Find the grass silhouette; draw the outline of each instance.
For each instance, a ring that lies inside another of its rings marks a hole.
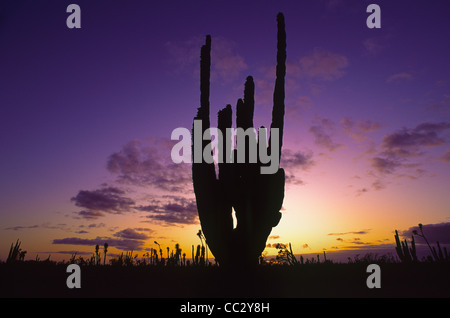
[[[218,264],[207,260],[205,242],[192,247],[192,258],[188,259],[178,243],[164,254],[158,243],[159,250],[153,249],[140,255],[132,251],[128,251],[106,261],[107,245],[103,248],[103,263],[99,246],[95,246],[91,257],[84,258],[73,254],[68,261],[36,260],[24,260],[26,251],[22,250],[20,240],[11,246],[7,262],[0,262],[0,296],[9,298],[14,297],[166,297],[206,298],[225,297],[272,297],[392,297],[396,298],[413,297],[450,297],[450,261],[446,249],[441,249],[440,245],[434,249],[436,256],[423,257],[420,261],[417,257],[406,258],[384,255],[380,256],[369,253],[362,257],[349,258],[346,263],[340,263],[327,259],[326,255],[308,258],[294,256],[291,244],[287,246],[279,245],[277,257],[259,257],[259,264],[250,270],[243,267],[241,271],[230,270]],[[81,289],[67,289],[65,282],[67,277],[66,268],[71,263],[78,264],[81,269]],[[367,270],[368,264],[378,264],[381,269],[381,289],[370,289],[366,286]],[[408,243],[393,246],[393,250],[405,252]]]

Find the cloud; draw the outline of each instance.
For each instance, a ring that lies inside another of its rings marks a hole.
[[[450,163],[450,149],[446,149],[448,150],[439,158],[437,159],[439,160],[446,163]]]
[[[113,236],[125,239],[141,240],[145,240],[149,238],[149,236],[143,233],[139,233],[136,229],[128,228],[123,230],[122,230],[113,234]]]
[[[445,94],[442,100],[438,101],[439,102],[434,103],[427,107],[427,110],[431,112],[441,114],[445,114],[449,113],[450,109],[450,95]]]
[[[389,174],[394,172],[397,168],[401,166],[401,163],[397,160],[386,158],[385,158],[376,157],[372,158],[372,167],[377,171],[384,174]]]
[[[343,118],[340,123],[342,124],[346,133],[353,138],[359,141],[365,140],[367,137],[367,133],[375,132],[382,128],[382,124],[368,120],[363,120],[355,121],[351,119],[347,118]]]
[[[331,152],[337,149],[342,147],[343,145],[336,143],[331,137],[334,130],[334,124],[331,120],[324,118],[320,119],[317,119],[315,124],[309,128],[309,132],[314,136],[314,140],[316,144],[327,149],[327,150]]]
[[[125,192],[124,191],[114,187],[107,187],[105,188],[91,191],[85,190],[80,190],[76,196],[70,199],[76,204],[74,205],[85,208],[91,211],[101,211],[111,213],[117,213],[119,214],[130,209],[136,203],[131,199],[124,196]],[[84,214],[89,216],[89,213]]]
[[[366,188],[360,188],[362,189],[358,189],[356,192],[356,196],[361,196],[363,194],[368,192],[369,190]]]
[[[285,106],[286,116],[285,115],[286,120],[299,121],[303,119],[306,112],[314,107],[314,101],[308,96],[301,96],[296,96],[287,101]],[[318,93],[318,89],[316,89],[317,85],[311,85],[314,92]],[[267,96],[273,97],[273,88],[273,86]],[[295,91],[289,96],[292,96],[297,93]],[[271,98],[266,98],[271,102]],[[269,102],[266,103],[269,104]]]
[[[397,132],[385,136],[383,140],[383,147],[392,151],[396,151],[399,153],[405,154],[409,153],[410,149],[421,146],[437,146],[445,144],[447,141],[438,135],[444,131],[450,129],[450,123],[445,122],[437,123],[433,123],[425,122],[412,129],[404,128]]]
[[[450,222],[442,222],[444,223],[430,224],[423,224],[422,230],[430,245],[434,246],[437,241],[441,244],[450,244]],[[411,238],[413,231],[417,231],[420,235],[421,234],[420,230],[418,226],[413,226],[408,229],[403,231],[399,231],[399,235],[406,238]],[[420,237],[415,236],[416,243],[422,244],[426,244],[424,240]]]
[[[12,230],[17,231],[21,230],[28,229],[38,228],[40,226],[36,225],[31,225],[33,226],[18,226],[8,227],[4,229],[7,230]]]
[[[89,224],[88,227],[89,228],[101,228],[107,226],[103,223],[91,223],[93,224]],[[80,227],[83,227],[83,225],[80,225]]]
[[[386,82],[389,83],[405,80],[412,80],[413,78],[414,77],[410,74],[405,72],[401,72],[399,73],[393,74],[387,78]]]
[[[360,238],[355,238],[351,241],[347,241],[347,243],[349,243],[357,245],[371,245],[374,243],[368,242],[364,242],[359,239]]]
[[[124,184],[145,187],[152,186],[166,191],[175,192],[186,191],[190,186],[192,180],[190,166],[185,164],[176,164],[172,162],[170,154],[171,148],[177,142],[161,138],[159,139],[150,139],[145,142],[134,140],[129,142],[119,151],[109,156],[107,164],[108,171],[117,175],[117,182]]]
[[[387,47],[392,36],[391,34],[387,33],[386,35],[368,38],[362,41],[363,52],[368,56],[373,57],[377,56],[384,52]]]
[[[333,141],[332,142],[331,136],[324,131],[323,127],[319,126],[311,126],[309,130],[309,131],[315,138],[315,143],[326,148],[330,151],[333,151],[335,150],[340,146]]]
[[[356,237],[355,237],[351,239],[345,239],[341,237],[337,237],[336,240],[340,242],[340,243],[353,244],[353,245],[346,246],[345,248],[355,248],[355,246],[359,246],[363,245],[366,246],[370,246],[374,244],[370,242],[365,242],[360,239],[362,238]],[[339,235],[358,234],[367,234],[369,230],[367,230],[355,232],[335,233],[331,233],[327,235]],[[335,247],[333,248],[338,248],[336,247]]]
[[[284,249],[288,247],[288,244],[280,243],[276,243],[270,244],[270,243],[265,246],[268,248]]]
[[[197,220],[197,212],[195,200],[186,201],[183,196],[171,196],[173,202],[167,202],[170,196],[158,194],[161,200],[153,199],[153,203],[145,205],[129,197],[123,189],[132,186],[136,194],[141,190],[148,192],[149,187],[168,193],[191,193],[191,171],[189,165],[173,163],[170,156],[171,147],[174,142],[163,138],[150,138],[145,141],[132,140],[119,151],[109,156],[107,163],[107,170],[116,175],[116,181],[121,187],[108,186],[95,190],[82,190],[70,200],[78,206],[86,209],[75,213],[76,218],[97,219],[108,213],[118,214],[130,211],[151,212],[147,218],[173,224],[195,224]]]
[[[107,242],[110,247],[114,247],[118,249],[127,251],[136,250],[141,250],[146,242],[140,240],[122,239],[115,239],[107,237],[103,238],[98,237],[95,239],[90,239],[68,238],[53,241],[53,244],[59,244],[82,245],[86,245],[91,246],[97,245],[102,245]]]
[[[282,154],[281,160],[281,164],[284,168],[289,169],[296,169],[298,168],[303,170],[307,170],[312,167],[316,163],[312,159],[312,153],[307,153],[299,151],[294,151],[290,149],[283,149]]]
[[[327,51],[319,49],[315,49],[311,54],[301,57],[299,61],[299,69],[298,71],[301,76],[305,76],[313,79],[317,79],[326,81],[330,81],[335,80],[343,76],[345,73],[344,69],[349,65],[348,60],[345,56]]]
[[[171,196],[167,196],[168,201],[165,202],[157,201],[152,204],[144,206],[140,206],[135,209],[140,211],[150,213],[145,217],[152,221],[161,222],[172,225],[183,224],[198,224],[198,215],[196,201],[193,199],[187,199],[183,197]]]
[[[67,237],[69,238],[55,239],[52,242],[52,244],[77,245],[89,246],[93,246],[98,245],[103,246],[106,242],[110,247],[114,247],[118,249],[128,251],[135,250],[141,250],[145,244],[145,241],[141,239],[112,238],[110,237],[97,237],[94,239],[87,239],[75,237]]]
[[[449,142],[443,132],[450,130],[450,123],[446,122],[432,123],[434,122],[424,122],[411,129],[403,128],[393,133],[384,136],[381,146],[381,152],[370,160],[373,168],[380,173],[385,174],[392,174],[400,168],[405,168],[414,169],[414,174],[423,175],[424,169],[418,169],[418,165],[407,161],[409,159],[422,156],[425,152],[426,148],[436,147],[448,144]]]
[[[312,158],[313,154],[310,152],[294,151],[290,149],[283,149],[280,166],[285,169],[285,182],[288,184],[299,185],[303,185],[304,183],[298,176],[297,170],[308,171],[315,163]]]
[[[339,236],[351,234],[357,235],[361,235],[368,234],[370,231],[370,229],[364,229],[366,230],[356,231],[346,232],[334,233],[330,233],[327,235],[332,236]]]
[[[204,41],[203,37],[198,36],[182,41],[169,41],[165,43],[165,47],[169,55],[169,61],[174,67],[174,71],[178,74],[191,70],[192,72],[192,67],[199,59],[200,53],[200,49]]]
[[[301,179],[297,175],[293,173],[288,173],[286,170],[285,173],[285,182],[286,184],[295,185],[305,185],[305,182]]]
[[[87,219],[97,219],[100,217],[106,216],[105,215],[103,212],[99,211],[93,211],[87,210],[89,211],[83,210],[82,211],[76,212],[73,213],[75,214],[82,218]]]
[[[236,44],[222,37],[217,37],[212,40],[211,54],[212,66],[212,73],[216,73],[219,78],[220,79],[226,82],[228,82],[239,78],[241,72],[247,69],[247,66],[242,57],[235,52]],[[215,75],[212,75],[212,80],[214,80]]]
[[[379,179],[375,181],[372,184],[372,188],[375,190],[381,190],[385,188],[386,188],[386,183]]]
[[[4,229],[7,230],[11,230],[18,231],[30,229],[41,228],[55,230],[71,231],[70,226],[67,225],[69,224],[61,223],[54,225],[49,222],[46,222],[39,225],[23,226],[18,226],[8,227]]]

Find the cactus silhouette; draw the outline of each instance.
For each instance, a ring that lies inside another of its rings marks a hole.
[[[228,160],[226,151],[219,151],[232,146],[228,139],[223,148],[219,147],[218,177],[216,171],[214,163],[207,163],[202,158],[200,163],[193,161],[192,168],[193,184],[201,226],[209,248],[221,266],[251,266],[257,264],[272,228],[278,224],[281,217],[280,212],[284,198],[285,176],[284,169],[277,167],[276,173],[270,174],[260,174],[260,168],[264,166],[259,157],[256,163],[250,161],[248,157],[251,136],[246,136],[245,150],[246,158],[244,163],[237,163],[237,148],[228,154],[234,158],[233,163]],[[277,143],[279,156],[281,155],[284,121],[284,111],[286,60],[286,38],[284,16],[280,12],[277,16],[277,55],[276,78],[273,96],[273,103],[271,128],[277,128],[279,132]],[[201,47],[200,68],[200,106],[194,119],[202,121],[202,136],[210,128],[209,109],[211,50],[211,36],[207,35],[205,44]],[[236,107],[236,127],[245,129],[253,127],[254,99],[254,84],[253,79],[250,75],[246,80],[243,99],[238,99]],[[227,106],[218,112],[218,127],[222,133],[232,126],[232,113],[231,104]],[[238,225],[233,229],[232,210],[234,209]],[[267,154],[271,153],[271,135],[266,146]],[[202,143],[202,152],[210,141],[201,139]]]

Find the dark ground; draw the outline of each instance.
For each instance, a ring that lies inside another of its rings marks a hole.
[[[73,298],[111,298],[223,298],[363,298],[450,298],[450,263],[418,263],[412,264],[394,263],[380,264],[381,272],[381,289],[369,289],[366,285],[366,279],[371,274],[366,272],[367,263],[340,264],[326,263],[295,266],[261,266],[251,271],[240,270],[233,272],[228,272],[216,267],[165,267],[135,266],[129,267],[107,266],[81,266],[81,289],[69,289],[66,285],[66,280],[70,273],[66,273],[66,265],[41,262],[22,262],[14,264],[0,264],[0,298]]]

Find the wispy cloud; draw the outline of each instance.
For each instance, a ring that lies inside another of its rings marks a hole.
[[[300,58],[298,64],[298,68],[294,68],[294,71],[297,70],[299,76],[326,81],[332,81],[341,77],[345,74],[345,70],[349,64],[347,57],[343,55],[320,49],[315,49],[313,52]]]
[[[101,211],[111,213],[121,213],[125,211],[130,210],[135,203],[132,199],[124,196],[125,192],[123,190],[113,187],[107,187],[102,189],[94,190],[80,190],[76,196],[71,199],[75,204],[77,206],[85,208],[91,211]],[[92,216],[94,215],[87,212],[83,215]],[[96,217],[100,216],[97,212]]]
[[[113,237],[98,237],[91,239],[75,237],[70,237],[59,239],[53,239],[52,244],[74,245],[93,246],[98,245],[103,246],[105,242],[110,246],[118,249],[128,251],[135,250],[142,250],[145,244],[146,240],[150,238],[150,236],[144,233],[139,232],[146,231],[152,233],[151,229],[136,229],[128,228],[117,232],[113,234]]]
[[[17,231],[29,229],[34,229],[39,227],[39,225],[33,225],[31,226],[18,226],[8,227],[4,229],[7,230],[12,230]]]
[[[364,39],[362,42],[363,53],[366,55],[370,57],[376,57],[380,55],[386,51],[390,44],[390,40],[394,37],[391,34],[387,33],[385,35],[372,37]]]
[[[313,125],[309,128],[309,132],[314,136],[314,140],[317,145],[325,148],[329,151],[332,152],[344,146],[334,141],[333,136],[335,125],[333,121],[329,119],[325,118],[318,118]]]
[[[442,99],[441,99],[436,102],[432,103],[431,105],[427,107],[427,110],[433,113],[444,114],[448,114],[450,111],[450,95],[446,94],[443,95]]]
[[[76,212],[74,212],[75,216],[74,218],[81,218],[90,220],[105,216],[105,215],[103,212],[99,211],[93,211],[87,210],[89,211],[83,210],[82,211]]]
[[[125,229],[115,233],[113,236],[118,237],[124,239],[143,240],[145,240],[149,238],[149,236],[148,235],[144,233],[139,233],[136,229],[130,228],[126,228],[128,229]],[[147,231],[152,231],[149,229],[147,229]]]
[[[378,172],[384,174],[391,174],[395,172],[400,168],[414,168],[417,172],[418,164],[410,163],[410,159],[422,156],[428,148],[440,146],[450,143],[444,135],[444,132],[450,130],[450,123],[444,122],[435,123],[431,122],[425,122],[412,129],[403,128],[400,130],[384,136],[381,146],[382,151],[376,156],[371,159],[372,167]]]
[[[450,244],[450,222],[442,222],[444,223],[428,224],[423,224],[423,231],[429,243],[433,245],[437,242],[444,244]],[[417,231],[419,234],[421,233],[418,226],[413,226],[408,229],[403,231],[399,231],[399,235],[403,237],[409,238],[413,235],[413,231]],[[420,237],[416,237],[416,243],[425,244],[425,241]]]
[[[335,232],[327,234],[330,236],[339,236],[351,234],[354,235],[361,235],[368,234],[370,231],[370,229],[367,229],[358,231],[342,232]]]
[[[77,245],[92,246],[98,245],[102,246],[104,243],[108,243],[109,246],[114,247],[121,250],[129,251],[134,250],[134,251],[143,249],[145,242],[141,240],[125,239],[118,239],[107,237],[97,237],[93,239],[87,239],[75,237],[67,237],[69,238],[55,239],[52,242],[52,244]]]
[[[284,249],[288,247],[288,244],[286,243],[268,243],[267,245],[266,243],[266,248],[273,248],[280,249]]]
[[[311,152],[294,151],[290,149],[283,149],[280,166],[285,170],[285,180],[286,184],[303,185],[304,181],[299,178],[299,171],[307,171],[316,164],[313,158],[313,153]]]
[[[349,118],[345,117],[341,119],[341,124],[342,124],[346,133],[353,138],[358,141],[362,141],[367,139],[367,134],[380,130],[384,126],[379,123],[373,121],[367,120],[359,120],[355,121]]]
[[[73,212],[71,216],[76,219],[93,220],[105,217],[109,214],[138,213],[145,213],[146,221],[166,225],[198,224],[197,208],[195,200],[191,198],[191,172],[190,165],[173,163],[170,156],[171,147],[174,142],[164,138],[150,138],[144,141],[133,140],[123,146],[121,150],[110,155],[107,160],[107,170],[117,177],[115,181],[108,184],[103,184],[100,189],[88,190],[80,190],[71,200],[76,206],[84,208],[80,211]],[[115,235],[123,238],[127,235],[135,236],[130,229]],[[149,199],[148,193],[152,193]]]
[[[396,152],[404,154],[409,153],[417,147],[426,146],[440,146],[448,142],[439,134],[442,132],[450,129],[450,123],[444,122],[437,123],[425,122],[412,129],[408,129],[404,128],[397,132],[385,136],[383,140],[383,147]]]
[[[446,149],[448,150],[440,157],[437,159],[439,160],[446,163],[450,163],[450,149]]]
[[[194,199],[189,199],[179,196],[170,195],[162,198],[164,201],[156,200],[151,204],[137,207],[136,209],[143,212],[148,212],[148,215],[144,216],[151,222],[160,223],[163,225],[173,225],[198,224],[198,215],[196,203]]]
[[[391,159],[392,158],[387,158],[376,157],[372,158],[372,167],[377,171],[383,174],[388,174],[393,173],[396,169],[402,165],[399,159],[395,158]]]
[[[38,224],[25,226],[22,225],[7,227],[3,229],[7,230],[20,231],[34,229],[41,229],[56,230],[60,230],[69,232],[72,231],[72,226],[65,223],[52,224],[51,222],[44,222],[44,223],[37,225]]]
[[[315,163],[312,158],[313,156],[312,152],[294,151],[290,149],[283,149],[281,160],[281,164],[283,168],[290,169],[296,169],[298,168],[303,170],[307,170],[312,167]]]
[[[389,76],[386,80],[387,83],[390,83],[398,81],[402,81],[406,80],[408,81],[413,79],[414,78],[412,74],[405,72],[399,72],[401,73],[396,73]]]
[[[117,182],[126,185],[132,185],[144,187],[154,187],[165,191],[176,192],[185,191],[190,184],[191,180],[191,173],[190,166],[185,164],[177,164],[173,163],[170,156],[171,147],[177,142],[161,138],[158,139],[154,138],[146,141],[133,140],[124,145],[121,150],[109,156],[107,164],[108,171],[117,176]]]

